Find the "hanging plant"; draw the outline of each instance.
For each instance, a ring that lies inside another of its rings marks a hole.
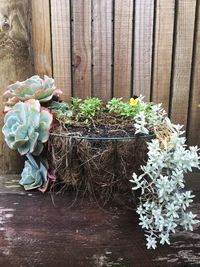
[[[130,101],[125,101],[121,98],[113,98],[105,104],[99,99],[94,97],[83,100],[78,98],[72,98],[70,103],[58,101],[58,97],[62,92],[55,87],[54,80],[45,75],[43,79],[36,75],[22,82],[17,82],[9,87],[3,95],[6,113],[2,130],[7,144],[12,149],[17,150],[22,155],[27,155],[27,159],[22,173],[20,183],[27,190],[38,189],[43,192],[47,189],[49,184],[56,181],[63,184],[65,189],[68,185],[77,188],[85,186],[89,192],[101,192],[105,195],[116,190],[130,192],[133,183],[132,190],[141,192],[137,209],[141,226],[145,231],[147,247],[155,249],[158,241],[162,244],[170,244],[170,236],[180,226],[187,230],[193,230],[193,225],[197,223],[196,216],[189,209],[194,197],[191,191],[184,191],[185,184],[184,174],[191,172],[193,168],[200,168],[199,148],[195,147],[187,147],[182,126],[171,123],[164,110],[160,104],[147,103],[143,100],[143,96],[131,98]],[[38,156],[42,153],[44,145],[47,141],[49,149],[48,158],[52,164],[48,164]],[[146,165],[143,160],[137,162],[141,149],[147,154]],[[132,172],[140,166],[139,175]],[[133,173],[133,178],[129,181]]]
[[[187,147],[185,143],[186,139],[182,136],[184,133],[182,126],[173,124],[171,122],[168,118],[160,116],[161,124],[153,129],[157,137],[148,143],[148,160],[145,166],[141,166],[142,174],[138,176],[135,172],[131,181],[134,185],[132,190],[141,190],[141,195],[139,198],[139,204],[137,208],[137,212],[139,216],[140,221],[139,225],[146,231],[147,249],[151,248],[155,249],[157,246],[157,240],[159,240],[162,245],[166,243],[170,245],[170,235],[180,226],[187,230],[193,230],[193,225],[199,222],[196,217],[188,208],[193,201],[194,196],[191,191],[184,191],[185,183],[184,176],[187,172],[191,172],[193,168],[200,168],[199,156],[198,153],[199,149],[193,146]],[[155,123],[157,120],[157,116],[155,116]],[[138,129],[140,125],[138,120]]]

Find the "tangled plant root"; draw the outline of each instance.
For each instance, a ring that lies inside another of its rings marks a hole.
[[[109,201],[117,198],[117,201],[124,204],[128,198],[133,196],[129,180],[131,179],[133,171],[134,172],[138,173],[140,165],[145,163],[147,152],[146,138],[142,138],[121,140],[96,140],[80,139],[72,137],[61,137],[51,135],[48,144],[48,158],[49,164],[54,171],[57,179],[57,184],[61,185],[61,191],[68,190],[74,191],[78,194],[87,195],[104,205]]]

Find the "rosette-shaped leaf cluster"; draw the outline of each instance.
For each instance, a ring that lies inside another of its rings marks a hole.
[[[45,75],[43,80],[37,75],[36,75],[22,82],[17,81],[17,82],[9,86],[3,95],[4,104],[6,107],[5,106],[5,111],[9,110],[9,107],[11,107],[15,105],[19,101],[23,102],[29,99],[35,99],[40,101],[41,102],[47,102],[52,99],[54,95],[58,96],[63,93],[55,87],[54,83],[54,79],[50,78],[49,77]]]
[[[40,188],[43,186],[47,183],[47,170],[45,166],[41,161],[38,164],[32,155],[28,154],[27,156],[28,160],[26,162],[25,160],[25,165],[21,175],[21,179],[19,183],[23,186],[25,190],[30,190],[38,188]]]
[[[47,141],[49,136],[49,132],[51,125],[53,117],[49,110],[41,107],[39,101],[31,99],[25,102],[20,102],[15,105],[12,110],[7,113],[4,118],[4,125],[2,129],[7,144],[11,149],[16,150],[22,155],[29,153],[33,153],[34,155],[38,155],[42,152],[43,148],[43,144]]]

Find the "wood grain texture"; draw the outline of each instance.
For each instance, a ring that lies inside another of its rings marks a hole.
[[[194,60],[194,78],[191,97],[190,101],[189,99],[194,27],[196,2],[199,6],[199,0],[182,0],[176,1],[154,0],[72,0],[72,11],[70,15],[70,1],[60,0],[0,0],[0,89],[2,94],[9,84],[18,80],[24,80],[34,73],[33,62],[35,66],[35,73],[52,75],[52,67],[57,86],[64,91],[64,99],[69,100],[72,91],[77,96],[84,98],[93,94],[106,100],[111,97],[111,76],[112,52],[114,56],[113,88],[115,96],[129,98],[131,92],[138,95],[142,94],[146,96],[146,100],[150,98],[151,79],[153,78],[152,87],[152,100],[156,102],[163,102],[165,109],[168,110],[168,101],[169,97],[172,54],[172,46],[174,46],[170,112],[173,122],[187,124],[188,102],[192,102],[189,114],[188,136],[190,144],[199,143],[200,125],[198,105],[200,101],[199,85],[200,81],[199,21]],[[21,171],[20,156],[8,149],[0,132],[0,156],[1,164],[0,173],[12,173]],[[156,8],[153,76],[151,78],[154,8],[154,3],[158,2]],[[177,22],[173,41],[172,37],[174,16],[174,3],[177,3]],[[114,40],[112,38],[112,1],[115,5]],[[32,35],[30,30],[31,7],[32,11]],[[131,69],[132,51],[133,53],[133,73]],[[136,15],[132,24],[133,12]],[[70,86],[73,75],[73,88]],[[133,88],[131,88],[131,78],[133,82]],[[0,124],[2,128],[3,122],[1,118]],[[52,27],[52,41],[51,38],[51,25]],[[74,65],[71,72],[71,63]],[[132,44],[132,32],[134,36]],[[51,47],[53,54],[51,59]],[[0,103],[2,109],[2,99]]]
[[[138,95],[143,94],[145,97],[146,102],[150,99],[151,79],[151,75],[152,53],[152,48],[153,26],[154,4],[155,1],[151,0],[135,0],[135,23],[134,46],[134,59],[133,82],[133,94]]]
[[[92,40],[93,48],[93,95],[100,98],[105,101],[111,98],[111,82],[112,48],[112,0],[94,0],[92,8],[93,8],[92,14],[93,14],[92,18],[93,22],[92,32],[93,42]]]
[[[196,0],[183,0],[178,2],[177,33],[176,40],[175,55],[174,60],[173,87],[173,92],[171,102],[171,118],[174,123],[184,124],[187,128],[187,118],[189,95],[190,82],[191,70],[191,66],[193,46],[194,23],[195,19]]]
[[[91,96],[91,0],[72,0],[73,18],[73,82],[74,86],[73,91],[73,95],[84,99],[85,98]]]
[[[1,0],[0,3],[0,93],[1,96],[6,89],[8,85],[18,80],[23,80],[27,78],[33,74],[30,52],[30,20],[31,16],[30,7],[30,1],[26,0]],[[22,158],[18,154],[14,152],[9,149],[4,141],[3,133],[0,130],[0,173],[20,173],[22,166]],[[2,97],[0,99],[0,107],[3,111]],[[0,124],[1,129],[3,125],[3,119],[1,115]]]
[[[188,141],[190,145],[195,145],[197,144],[200,148],[200,106],[199,108],[200,100],[200,15],[200,4],[198,7],[198,17],[196,33],[196,39],[194,55],[194,60],[193,65],[194,63],[193,81],[193,85],[191,89],[192,90],[191,99],[191,103],[189,113]]]
[[[55,81],[57,87],[63,91],[63,100],[69,100],[72,94],[71,85],[71,63],[70,30],[70,1],[60,0],[51,0],[51,12],[52,34],[52,41],[53,63],[53,74]]]
[[[167,113],[168,112],[169,104],[170,87],[171,67],[172,56],[173,38],[174,16],[174,7],[175,3],[174,0],[167,0],[169,1],[161,0],[157,0],[156,13],[156,20],[154,50],[154,58],[153,84],[152,101],[156,103],[162,103]]]
[[[74,197],[69,194],[42,194],[38,192],[24,193],[18,189],[19,191],[11,189],[9,193],[5,193],[2,189],[0,181],[0,250],[0,266],[4,267],[16,267],[20,266],[27,267],[98,267],[151,267],[160,266],[164,267],[181,266],[199,266],[200,258],[199,252],[200,234],[200,228],[198,224],[194,227],[194,232],[186,231],[181,231],[173,235],[172,244],[169,246],[161,246],[159,243],[157,249],[153,251],[146,248],[146,242],[144,233],[138,225],[138,215],[135,211],[109,203],[107,208],[101,209],[98,204],[88,199],[84,198],[77,200],[76,204],[69,208],[74,201]],[[195,192],[196,197],[192,206],[192,211],[197,215],[197,219],[200,220],[200,192]],[[6,177],[4,182],[12,182],[11,178]],[[200,180],[198,176],[198,191]]]
[[[131,67],[132,61],[132,38],[133,34],[132,30],[133,22],[133,0],[127,0],[123,1],[117,0],[115,2],[115,11],[114,26],[115,24],[114,31],[114,84],[113,93],[115,97],[122,97],[126,100],[130,98],[131,88],[131,79],[132,73],[131,74],[132,65]]]
[[[50,13],[49,0],[33,0],[31,1],[32,5],[32,38],[33,54],[34,68],[35,74],[37,74],[41,76],[45,75],[45,74],[51,77],[52,75],[52,68],[51,47],[50,24]]]

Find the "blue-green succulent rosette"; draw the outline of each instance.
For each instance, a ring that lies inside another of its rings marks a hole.
[[[52,114],[47,110],[49,109],[41,108],[40,104],[38,100],[32,99],[25,102],[19,102],[5,115],[4,120],[4,125],[2,129],[3,135],[4,133],[6,143],[11,149],[16,150],[22,155],[27,155],[25,154],[31,153],[36,156],[40,155],[43,149],[43,144],[48,141],[49,136],[49,132],[53,118]]]
[[[46,164],[40,160],[38,156],[40,155],[44,147],[44,143],[48,141],[50,128],[53,120],[53,116],[47,108],[43,108],[38,100],[31,99],[24,102],[19,102],[13,106],[11,110],[7,112],[4,118],[4,125],[2,129],[5,139],[7,144],[11,149],[16,150],[22,155],[27,155],[28,160],[25,161],[25,165],[21,175],[20,185],[24,186],[25,190],[30,190],[38,188],[40,191],[44,191],[47,189],[49,178]]]
[[[45,165],[45,163],[38,159],[36,160],[31,154],[27,154],[27,157],[29,159],[25,161],[25,165],[23,170],[21,174],[21,179],[19,182],[24,188],[26,190],[40,189],[40,191],[45,191],[48,185],[48,173],[47,168]]]

